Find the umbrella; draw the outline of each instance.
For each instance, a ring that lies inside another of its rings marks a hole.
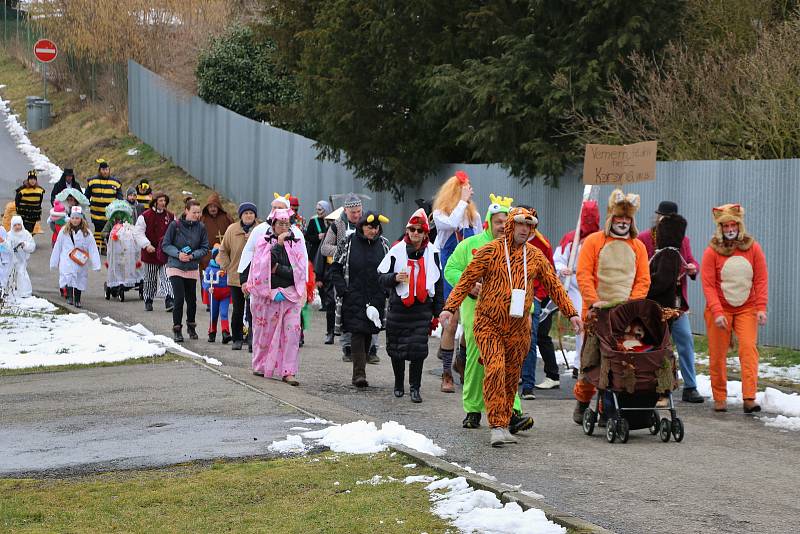
[[[67,198],[71,196],[78,201],[78,204],[88,210],[90,203],[86,196],[78,190],[74,188],[66,188],[56,195],[55,199],[65,204]]]
[[[326,221],[327,220],[334,221],[338,219],[341,215],[345,208],[341,207],[335,210],[329,214],[325,216]]]

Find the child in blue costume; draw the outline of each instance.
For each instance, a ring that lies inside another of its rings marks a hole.
[[[222,339],[222,343],[226,344],[230,342],[232,338],[230,333],[229,318],[229,309],[231,298],[231,291],[227,283],[227,273],[221,269],[216,260],[217,255],[219,251],[219,244],[215,244],[212,251],[212,258],[203,273],[202,288],[209,293],[211,305],[211,309],[210,322],[208,332],[208,342],[213,343],[216,339],[218,318],[221,319]]]

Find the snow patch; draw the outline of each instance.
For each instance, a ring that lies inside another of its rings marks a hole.
[[[411,464],[406,464],[402,467],[406,468],[413,469],[417,467],[417,464],[413,463],[409,463]]]
[[[48,300],[34,296],[24,297],[16,297],[14,296],[7,299],[4,303],[4,307],[3,311],[13,314],[21,314],[27,312],[52,312],[58,310],[58,307],[53,304]]]
[[[287,435],[286,440],[277,441],[273,441],[272,444],[268,446],[268,450],[282,454],[291,453],[303,453],[309,448],[304,444],[300,435]]]
[[[766,426],[791,431],[800,431],[800,417],[788,417],[781,415],[779,415],[774,418],[764,417],[760,418]]]
[[[544,499],[544,496],[535,492],[522,490],[520,493],[531,498],[539,500]]]
[[[334,422],[316,417],[315,418],[297,419],[288,419],[284,422],[291,423],[313,424],[326,425],[335,425]]]
[[[424,483],[428,484],[437,480],[438,480],[438,476],[417,475],[413,476],[408,476],[403,480],[404,484],[419,483]]]
[[[127,151],[127,155],[131,156],[135,156],[139,154],[139,150],[136,148],[132,148]]]
[[[86,364],[101,362],[115,362],[138,357],[161,356],[166,352],[165,348],[153,343],[132,332],[104,323],[85,314],[66,314],[58,315],[46,312],[0,318],[0,368],[21,368],[53,365]]]
[[[61,168],[54,164],[43,154],[39,148],[33,145],[28,137],[25,129],[20,123],[18,119],[18,115],[11,113],[8,101],[0,98],[0,111],[7,114],[5,125],[10,134],[17,144],[19,151],[24,154],[33,167],[49,178],[49,183],[56,183],[60,178],[63,172]]]
[[[311,429],[306,427],[302,427],[296,426],[297,427],[292,427],[288,430],[293,431],[310,431]]]
[[[379,431],[374,423],[361,420],[343,425],[328,427],[321,430],[302,434],[303,438],[314,439],[318,445],[326,446],[335,452],[355,454],[375,453],[387,450],[390,445],[403,445],[418,451],[436,456],[444,455],[445,451],[424,435],[417,433],[394,421],[383,423]]]
[[[768,387],[763,392],[756,393],[756,400],[761,407],[762,411],[778,415],[774,418],[760,417],[766,426],[791,430],[800,430],[800,396],[796,393],[788,394],[774,388]],[[740,381],[727,381],[727,403],[734,405],[742,405],[742,385]],[[710,377],[706,375],[697,375],[697,389],[700,394],[708,398],[712,397]]]
[[[387,483],[396,482],[399,480],[390,476],[384,477],[381,475],[374,475],[371,479],[367,480],[356,481],[356,485],[364,485],[368,484],[374,486],[375,486]]]
[[[432,482],[425,488],[431,493],[432,511],[438,516],[449,521],[463,532],[483,532],[495,534],[561,534],[566,533],[566,529],[548,520],[543,511],[536,509],[523,510],[517,503],[502,504],[495,494],[484,490],[476,490],[469,486],[464,476],[452,479],[446,478]]]

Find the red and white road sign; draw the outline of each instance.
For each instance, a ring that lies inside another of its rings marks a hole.
[[[39,39],[34,46],[34,52],[35,56],[40,62],[47,63],[52,62],[57,57],[58,51],[55,43],[48,39]]]

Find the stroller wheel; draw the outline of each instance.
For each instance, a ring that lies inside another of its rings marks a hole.
[[[597,417],[597,413],[588,408],[584,412],[583,417],[583,421],[582,426],[585,434],[589,436],[593,434]]]
[[[617,420],[616,429],[616,433],[618,438],[621,443],[627,443],[629,437],[630,427],[628,421],[623,417]]]
[[[606,434],[606,438],[609,443],[614,443],[617,437],[616,430],[617,426],[617,422],[616,418],[611,418],[607,420]]]
[[[684,427],[681,419],[676,417],[672,420],[671,427],[672,435],[675,442],[681,442],[684,437]]]
[[[659,435],[662,441],[666,443],[670,440],[671,434],[671,424],[669,420],[663,417],[660,422]]]
[[[105,297],[106,300],[110,300],[111,295],[111,291],[107,284],[104,283]]]
[[[651,424],[649,428],[650,435],[655,435],[659,433],[659,427],[660,421],[657,412],[653,411],[651,414]]]

